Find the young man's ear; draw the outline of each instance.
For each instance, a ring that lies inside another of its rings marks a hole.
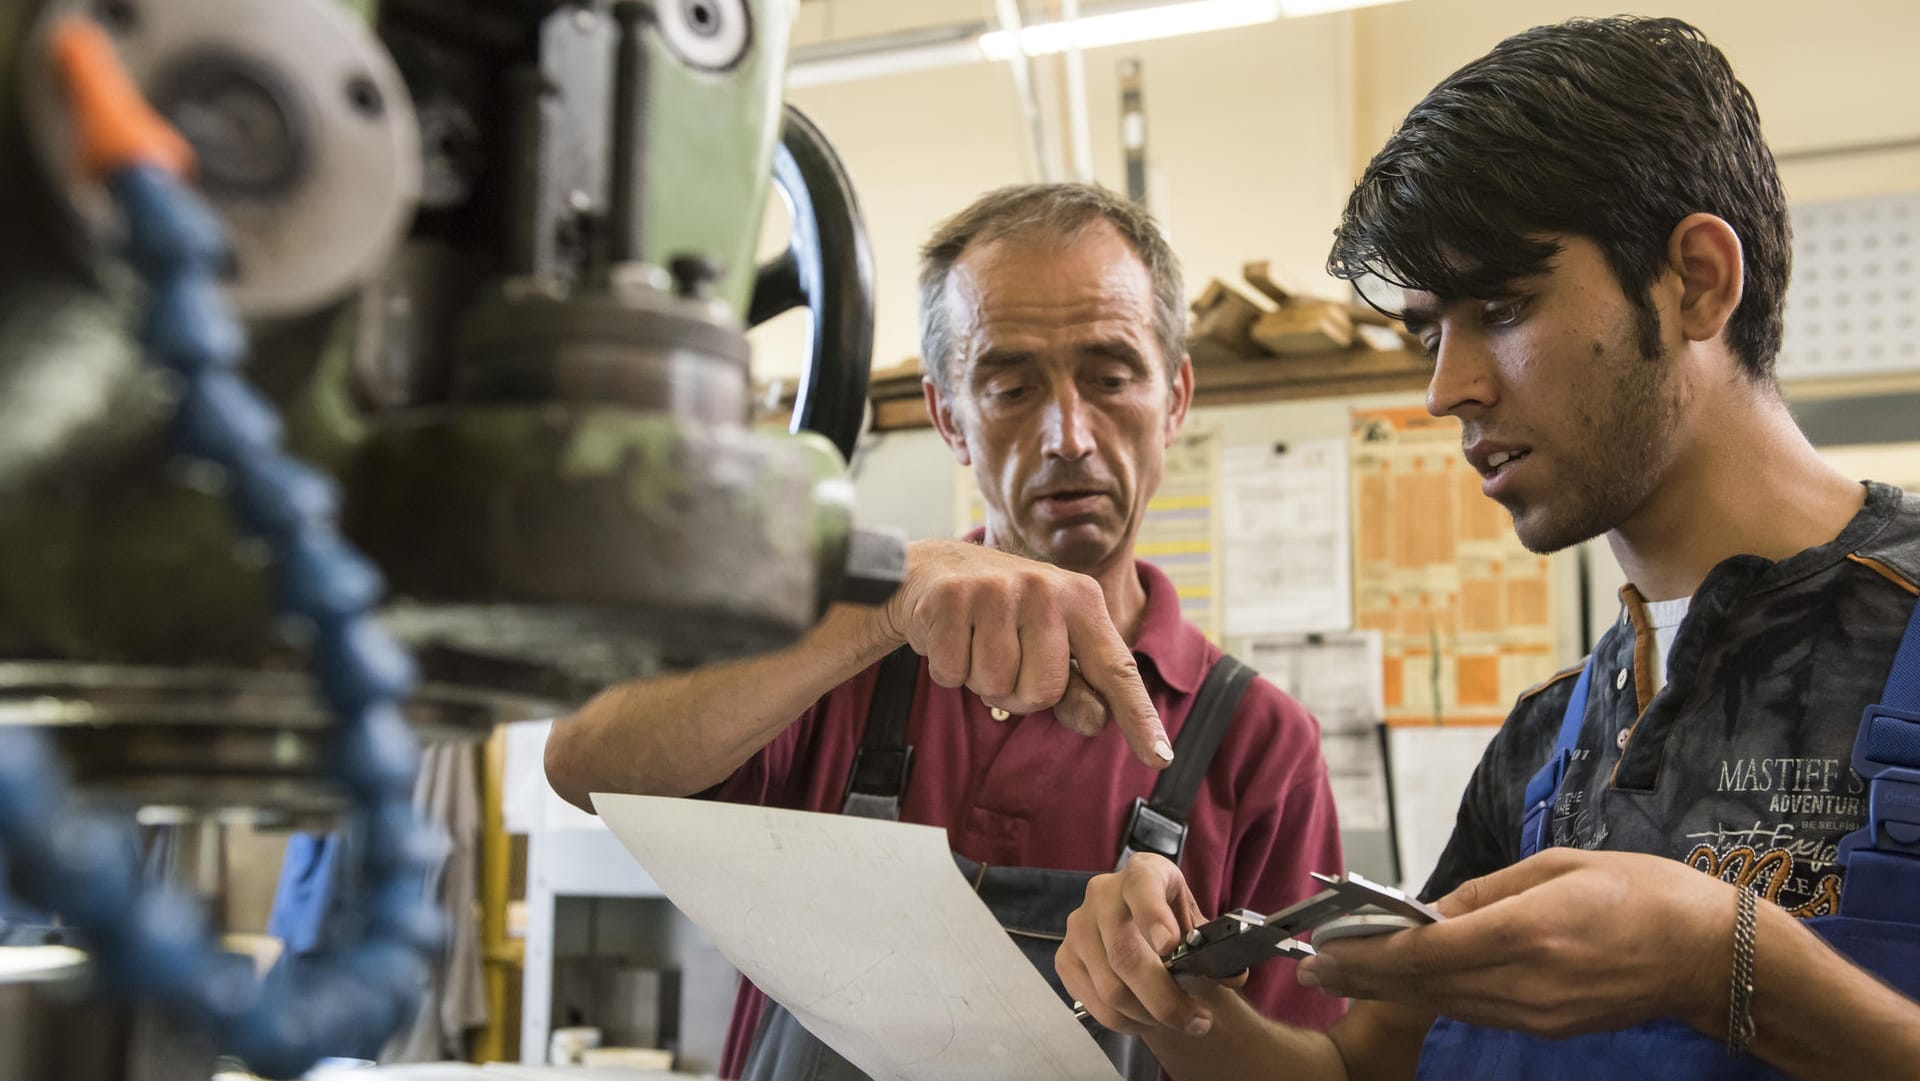
[[[1709,341],[1719,336],[1741,302],[1744,286],[1743,248],[1739,236],[1726,221],[1715,215],[1697,212],[1680,221],[1669,237],[1669,265],[1678,275],[1680,295],[1676,314],[1681,332],[1688,341]]]
[[[1172,377],[1171,398],[1165,442],[1170,447],[1181,429],[1191,407],[1194,391],[1194,373],[1190,356],[1184,354]]]
[[[933,376],[923,376],[923,393],[926,409],[934,427],[952,451],[961,466],[971,466],[971,455],[964,431],[953,415],[953,405],[950,396],[941,390]]]

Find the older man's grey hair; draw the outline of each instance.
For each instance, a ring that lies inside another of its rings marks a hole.
[[[1034,240],[1055,237],[1069,244],[1093,224],[1106,221],[1127,241],[1149,272],[1153,289],[1154,333],[1171,381],[1186,352],[1186,306],[1180,266],[1156,223],[1143,209],[1101,186],[1078,183],[1019,184],[991,191],[943,223],[922,248],[919,287],[921,344],[924,367],[943,393],[949,391],[948,374],[955,344],[947,298],[951,269],[970,245],[1004,239]]]

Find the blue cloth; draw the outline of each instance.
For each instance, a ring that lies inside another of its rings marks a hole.
[[[337,868],[342,840],[338,833],[317,834],[295,833],[289,839],[268,924],[268,933],[284,942],[286,956],[297,957],[327,948],[326,929],[338,900]]]

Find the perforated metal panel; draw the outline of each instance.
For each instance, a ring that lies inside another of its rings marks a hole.
[[[1887,196],[1797,204],[1793,207],[1794,263],[1785,316],[1785,338],[1779,362],[1780,375],[1787,379],[1920,370],[1920,192]]]

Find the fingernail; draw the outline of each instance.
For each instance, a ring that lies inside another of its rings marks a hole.
[[[1170,763],[1174,758],[1173,748],[1165,738],[1160,738],[1154,743],[1152,748],[1155,754],[1164,762]]]
[[[1173,942],[1162,930],[1155,930],[1149,933],[1149,944],[1157,955],[1166,955]]]
[[[1187,1023],[1185,1030],[1188,1035],[1197,1037],[1205,1035],[1210,1028],[1211,1022],[1210,1017],[1203,1015],[1196,1015]]]

